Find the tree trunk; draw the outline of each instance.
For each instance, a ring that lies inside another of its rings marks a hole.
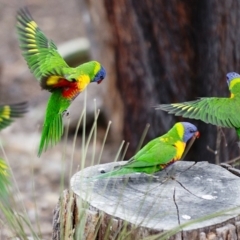
[[[133,156],[146,124],[150,122],[150,128],[146,137],[145,142],[162,134],[172,127],[175,122],[183,120],[183,118],[170,116],[160,110],[156,111],[153,107],[161,103],[179,102],[193,100],[198,97],[219,96],[225,97],[229,95],[225,77],[226,73],[230,71],[239,72],[240,50],[240,24],[239,9],[240,1],[224,0],[215,1],[211,0],[184,0],[180,1],[174,0],[165,1],[159,0],[103,0],[99,1],[89,0],[80,0],[82,12],[90,14],[91,21],[87,21],[87,26],[91,31],[91,38],[93,49],[93,55],[106,64],[108,73],[108,103],[110,112],[117,122],[114,135],[120,136],[123,132],[123,139],[130,143],[127,157]],[[207,160],[213,162],[215,157],[212,151],[218,149],[218,158],[223,161],[234,157],[240,152],[236,144],[237,138],[234,130],[223,129],[229,147],[224,146],[225,142],[222,132],[218,132],[216,126],[208,125],[200,121],[184,119],[197,125],[201,133],[201,137],[194,145],[187,158],[194,160]],[[101,50],[94,51],[97,47]],[[206,150],[208,145],[210,150]],[[84,3],[87,8],[83,7]]]

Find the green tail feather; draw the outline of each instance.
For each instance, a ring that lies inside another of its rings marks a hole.
[[[135,173],[137,172],[133,169],[132,169],[120,168],[122,169],[118,169],[105,173],[101,174],[91,178],[91,180],[98,179],[113,177],[122,176],[128,174]]]
[[[99,179],[115,177],[122,176],[128,174],[138,173],[153,174],[163,169],[164,168],[160,166],[156,166],[152,165],[154,166],[144,167],[137,167],[133,168],[121,167],[117,167],[117,169],[103,174],[92,177],[91,176],[91,180],[95,180]]]
[[[56,89],[51,95],[48,102],[43,128],[40,142],[38,151],[38,155],[39,157],[42,153],[42,152],[47,150],[50,144],[51,147],[55,145],[60,141],[64,131],[62,117],[62,113],[68,108],[70,104],[70,100],[67,99],[62,97],[62,94],[60,89]]]
[[[53,120],[49,123],[49,119],[45,120],[42,133],[39,147],[38,154],[39,158],[42,153],[42,152],[47,150],[49,145],[51,146],[51,147],[55,145],[60,141],[63,134],[63,127],[62,116],[61,112],[60,114],[58,113]]]

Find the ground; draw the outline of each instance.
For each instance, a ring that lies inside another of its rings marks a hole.
[[[73,154],[73,135],[69,136],[66,145],[63,141],[56,146],[45,153],[39,158],[36,156],[37,148],[40,138],[41,125],[44,117],[44,111],[49,93],[45,91],[41,91],[40,86],[29,71],[18,47],[17,38],[15,28],[15,17],[17,9],[24,6],[28,6],[31,14],[45,34],[50,38],[58,45],[75,38],[84,37],[84,27],[82,23],[82,17],[79,13],[80,4],[76,1],[50,0],[12,1],[0,0],[0,103],[13,103],[23,101],[29,101],[29,111],[23,118],[16,121],[9,127],[0,133],[0,141],[5,151],[0,150],[0,156],[7,160],[13,171],[13,185],[12,192],[20,212],[23,212],[23,204],[31,222],[35,228],[39,225],[43,239],[50,239],[52,228],[52,213],[54,208],[63,189],[68,187],[70,177],[80,168],[82,156],[82,141],[81,137],[77,137],[76,147]],[[94,149],[94,145],[90,143],[86,159],[86,165],[89,165],[95,151],[95,159],[99,156],[102,140],[105,133],[105,128],[100,126],[96,143],[96,150]],[[117,146],[108,141],[103,153],[102,162],[112,161],[116,153]],[[4,226],[1,230],[0,238],[4,239],[12,235]],[[60,183],[63,178],[64,186]],[[70,170],[72,165],[74,170]]]

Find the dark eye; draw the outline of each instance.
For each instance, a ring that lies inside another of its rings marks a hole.
[[[196,130],[190,129],[190,133],[194,133],[195,131]]]
[[[104,76],[100,76],[100,79],[103,80],[104,78]]]
[[[74,78],[69,79],[73,82],[76,82],[76,79]]]

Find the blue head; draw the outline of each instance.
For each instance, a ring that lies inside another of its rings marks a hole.
[[[183,140],[185,143],[195,135],[197,137],[201,136],[200,135],[196,126],[188,122],[181,122],[181,125],[182,123],[184,129],[183,136]]]
[[[226,74],[226,79],[229,87],[231,81],[236,78],[240,78],[240,75],[238,73],[234,72],[230,72]]]
[[[92,81],[90,82],[97,82],[99,85],[105,77],[106,75],[106,71],[103,66],[100,65],[98,70],[95,75]]]

